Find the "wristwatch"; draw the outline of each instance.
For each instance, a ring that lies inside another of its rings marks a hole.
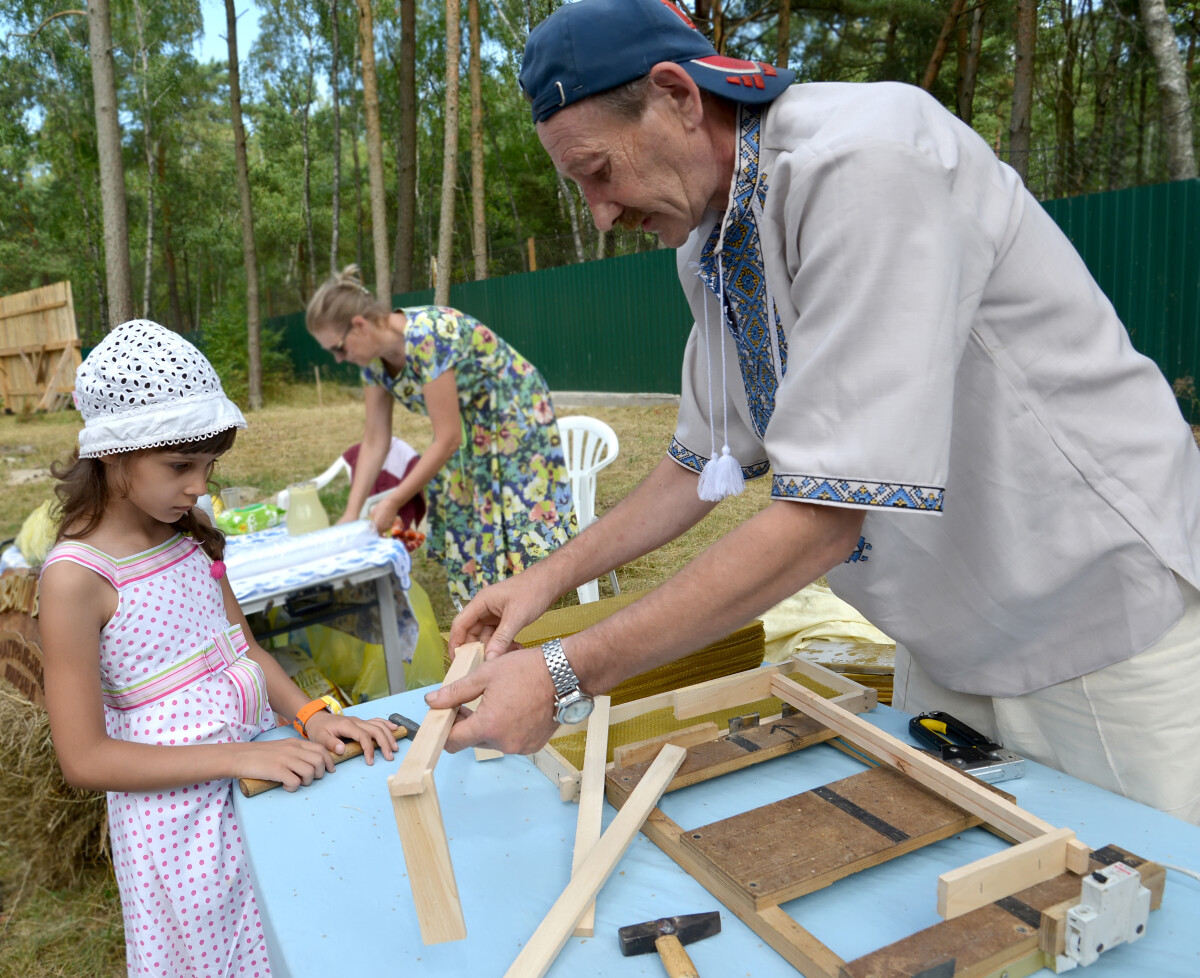
[[[551,639],[542,644],[542,648],[546,663],[555,687],[555,705],[554,718],[558,723],[573,724],[580,723],[589,716],[594,707],[593,698],[580,690],[579,681],[564,653],[560,639]]]

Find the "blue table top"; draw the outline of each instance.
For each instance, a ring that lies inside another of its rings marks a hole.
[[[247,799],[234,792],[275,976],[326,978],[330,975],[502,976],[560,895],[570,877],[577,805],[561,802],[556,788],[522,756],[477,762],[471,751],[441,757],[434,775],[468,933],[466,940],[427,946],[422,943],[386,781],[407,749],[402,745],[395,761],[366,766],[361,758],[345,762],[333,774],[294,794],[278,789]],[[598,895],[593,939],[570,938],[547,974],[552,977],[663,976],[657,954],[624,959],[618,949],[617,928],[659,917],[721,909],[722,933],[688,947],[700,975],[760,977],[796,975],[788,963],[640,833]],[[847,962],[935,923],[937,875],[1005,848],[1005,843],[982,829],[973,829],[848,878],[782,906],[800,924]],[[1200,871],[1200,828],[1039,765],[1027,763],[1025,778],[1002,783],[1024,808],[1055,825],[1070,828],[1093,849],[1112,843],[1147,859]],[[853,774],[863,766],[831,747],[820,745],[663,796],[661,809],[684,828],[705,824]],[[1200,880],[1168,871],[1162,908],[1151,913],[1145,937],[1107,952],[1085,972],[1089,978],[1195,978],[1200,972]],[[350,708],[360,716],[385,716],[396,711],[420,721],[427,711],[419,690]],[[881,706],[864,718],[907,742],[907,715]],[[605,802],[604,827],[617,812]],[[295,735],[281,729],[264,737]]]

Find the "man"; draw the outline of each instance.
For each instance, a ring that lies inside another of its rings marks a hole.
[[[679,249],[679,271],[697,324],[687,345],[679,421],[668,455],[635,491],[572,543],[512,580],[482,591],[454,621],[450,643],[485,639],[490,658],[474,675],[429,697],[432,707],[455,707],[484,695],[478,710],[455,723],[447,749],[482,744],[524,754],[542,745],[562,719],[586,715],[590,695],[726,634],[818,577],[898,641],[897,706],[947,709],[1026,755],[1193,821],[1200,820],[1200,767],[1179,747],[1200,735],[1200,456],[1161,373],[1133,350],[1122,325],[1065,236],[979,137],[918,89],[900,85],[791,84],[791,72],[722,58],[675,8],[658,0],[580,0],[559,9],[530,34],[521,75],[542,143],[560,172],[580,183],[598,227],[639,226]],[[509,651],[512,638],[564,592],[658,546],[699,521],[722,495],[771,470],[773,501],[641,601],[582,632],[541,649]]]

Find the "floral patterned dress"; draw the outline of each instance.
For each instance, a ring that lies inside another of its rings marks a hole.
[[[405,363],[397,376],[391,377],[379,359],[361,371],[365,382],[385,387],[407,409],[427,415],[422,388],[451,369],[455,374],[463,433],[462,446],[427,486],[429,505],[428,551],[445,566],[450,593],[465,602],[482,586],[516,574],[567,541],[576,526],[564,453],[546,383],[533,365],[482,323],[452,308],[427,306],[402,309],[407,319]]]

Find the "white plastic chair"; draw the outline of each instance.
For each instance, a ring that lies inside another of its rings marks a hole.
[[[597,473],[616,459],[619,449],[619,440],[614,430],[603,421],[587,416],[568,416],[557,419],[569,475],[578,528],[580,532],[596,520],[595,505]],[[599,600],[598,580],[593,580],[580,586],[577,591],[580,604]],[[614,594],[620,593],[615,571],[609,571],[609,577]]]
[[[339,455],[327,469],[312,480],[318,490],[324,487],[344,472],[347,479],[353,481],[353,470],[344,455]],[[393,435],[389,458],[395,457],[394,465],[402,469],[416,453],[407,443]],[[359,519],[367,519],[372,506],[389,493],[385,491],[368,496],[360,510]],[[285,510],[289,507],[289,490],[283,489],[277,495],[276,505]]]

